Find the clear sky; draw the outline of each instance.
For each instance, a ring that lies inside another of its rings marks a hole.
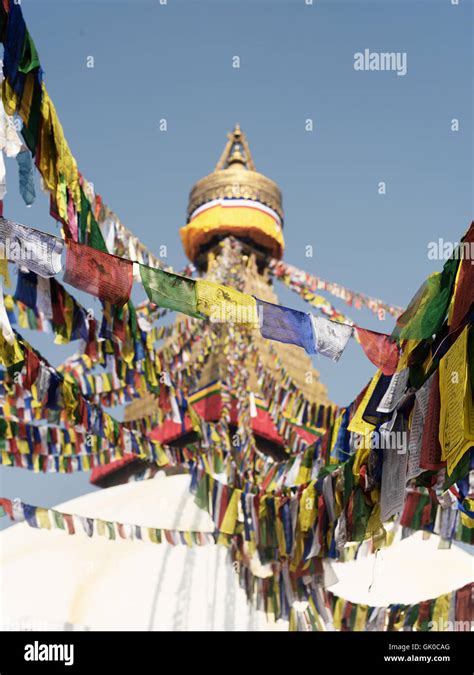
[[[21,0],[25,19],[38,49],[46,83],[81,171],[126,225],[154,251],[164,244],[168,247],[168,262],[180,270],[185,263],[178,230],[185,222],[188,193],[194,181],[213,170],[229,132],[237,121],[246,133],[257,169],[277,181],[284,195],[286,251],[285,260],[315,274],[398,305],[405,306],[426,276],[443,265],[427,258],[427,244],[440,238],[456,242],[467,228],[473,213],[472,0],[420,0],[313,0],[225,0],[93,0]],[[25,470],[1,469],[2,495],[48,506],[90,490],[88,475],[34,475]],[[354,342],[336,365],[322,356],[315,361],[332,399],[341,405],[351,401],[375,370]],[[57,229],[48,212],[48,201],[39,189],[36,204],[27,210],[18,196],[16,161],[7,159],[8,193],[5,202],[5,216],[54,233]],[[353,54],[365,51],[406,53],[407,74],[400,76],[394,71],[355,71]],[[55,365],[73,352],[73,348],[53,346],[51,337],[35,333],[26,335]],[[370,313],[349,308],[334,299],[334,304],[361,325],[390,333],[393,323],[379,321]],[[282,304],[308,310],[297,296],[277,285]],[[304,257],[308,244],[314,247],[314,258]],[[386,195],[377,193],[380,181],[386,182]],[[313,132],[304,130],[307,119],[313,119]],[[167,119],[167,132],[160,131],[159,121]],[[97,304],[74,291],[89,307]],[[459,131],[452,131],[452,119],[459,119]],[[233,68],[234,56],[240,57],[240,68]]]

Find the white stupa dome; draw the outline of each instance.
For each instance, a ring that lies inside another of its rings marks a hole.
[[[268,621],[265,614],[251,607],[232,567],[225,547],[212,544],[192,547],[118,539],[111,541],[95,535],[90,539],[82,533],[71,536],[60,530],[39,530],[20,523],[0,533],[1,577],[1,623],[4,630],[60,630],[68,628],[98,630],[190,630],[223,631],[287,630],[288,623]],[[212,532],[214,527],[210,516],[196,506],[189,490],[190,477],[186,475],[168,476],[159,473],[154,480],[132,482],[89,494],[54,507],[66,513],[158,528]]]
[[[471,547],[453,542],[450,548],[440,548],[441,541],[439,536],[418,531],[402,541],[398,530],[392,545],[366,557],[359,557],[354,561],[333,564],[333,570],[338,580],[330,589],[335,594],[354,603],[376,606],[387,606],[391,604],[415,604],[425,600],[432,599],[460,588],[474,580],[474,571]]]

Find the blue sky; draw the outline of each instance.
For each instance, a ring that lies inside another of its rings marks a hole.
[[[247,134],[257,169],[277,181],[284,193],[286,260],[317,275],[399,305],[405,306],[425,277],[443,264],[427,258],[427,244],[439,238],[456,242],[472,220],[473,151],[472,118],[472,2],[464,0],[453,6],[450,0],[351,0],[277,1],[251,0],[169,0],[165,6],[158,0],[22,1],[24,15],[39,52],[45,81],[80,169],[120,219],[154,251],[166,244],[171,265],[180,270],[185,263],[178,230],[185,222],[188,193],[194,181],[213,170],[229,132],[237,121]],[[90,489],[87,476],[37,476],[25,471],[1,469],[2,494],[49,506]],[[322,357],[315,361],[331,397],[339,404],[349,403],[373,373],[373,367],[354,342],[336,365]],[[15,161],[7,160],[8,193],[5,202],[5,216],[54,233],[57,229],[48,212],[48,201],[39,188],[36,205],[27,210],[18,196]],[[355,72],[353,55],[364,50],[407,53],[407,75],[400,77],[394,72]],[[334,304],[363,326],[390,333],[393,323],[378,321],[371,313],[348,308],[335,299]],[[34,334],[27,336],[54,363],[59,363],[74,350],[53,345],[50,337]],[[277,285],[281,303],[301,309],[307,308],[297,296]],[[305,246],[313,245],[314,258],[305,258]],[[307,118],[313,119],[314,132],[304,131]],[[378,182],[386,181],[386,195],[378,194]],[[167,132],[158,130],[161,118],[167,118]],[[459,119],[459,132],[450,130],[453,118]],[[240,69],[232,68],[233,56],[240,56]],[[87,68],[87,58],[93,56],[94,68]]]

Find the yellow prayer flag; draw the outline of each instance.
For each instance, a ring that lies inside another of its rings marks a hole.
[[[49,512],[48,509],[37,507],[36,510],[36,517],[38,525],[42,529],[50,529],[52,528],[49,516]]]
[[[0,362],[8,368],[19,364],[24,361],[24,353],[17,339],[14,339],[12,344],[9,344],[5,339],[2,332],[0,330]]]
[[[451,593],[447,593],[436,598],[431,619],[433,631],[445,631],[444,627],[447,623],[449,619],[449,613],[451,601]]]
[[[348,425],[348,431],[354,432],[365,436],[370,431],[376,427],[363,420],[362,416],[364,412],[382,373],[379,369],[373,377],[354,415]]]
[[[11,86],[9,80],[6,78],[4,78],[2,84],[2,95],[3,103],[6,114],[12,116],[17,111],[18,98],[15,92]],[[24,123],[25,122],[29,121],[23,118],[23,119]]]
[[[345,604],[345,600],[339,597],[336,601],[334,608],[333,615],[333,624],[336,630],[340,630],[341,628],[342,617]]]
[[[257,301],[252,296],[219,284],[205,280],[198,279],[196,282],[197,311],[217,322],[228,322],[233,323],[256,324],[258,323]]]
[[[393,625],[393,630],[397,632],[402,631],[403,629],[406,616],[406,610],[402,609],[401,609],[399,614],[398,621],[394,622]]]
[[[238,489],[234,489],[225,514],[224,518],[220,527],[220,532],[228,535],[234,534],[238,513],[238,506],[242,492],[242,491]]]
[[[193,540],[192,535],[189,531],[185,531],[183,534],[185,540],[188,547],[190,548],[192,547],[194,543]]]
[[[11,288],[11,282],[8,267],[8,260],[5,258],[0,258],[0,276],[3,277],[4,283],[3,282],[4,288]],[[7,305],[7,297],[9,297],[12,305],[13,303],[11,296],[6,296],[4,300],[6,309],[10,309]]]
[[[354,632],[361,632],[365,630],[366,620],[367,620],[368,606],[366,605],[359,604],[357,607],[354,626]]]
[[[450,476],[454,469],[463,456],[473,444],[474,438],[474,411],[469,374],[467,349],[468,343],[469,326],[465,327],[461,334],[440,361],[439,367],[440,411],[439,439],[442,452],[442,457],[447,463],[447,472]]]
[[[314,486],[314,480],[304,490],[301,495],[299,513],[299,523],[302,532],[307,532],[312,526],[315,520],[316,508],[316,498]]]

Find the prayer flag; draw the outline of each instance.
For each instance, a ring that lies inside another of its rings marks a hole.
[[[431,338],[435,334],[439,332],[445,318],[450,300],[459,262],[456,258],[452,257],[445,264],[441,273],[435,273],[429,276],[414,297],[405,311],[397,320],[397,324],[391,336],[401,340],[408,339],[418,340]]]
[[[143,285],[150,301],[159,306],[183,313],[191,316],[201,318],[197,310],[197,303],[195,281],[186,277],[169,273],[163,270],[150,267],[146,265],[140,264],[140,274]]]
[[[371,362],[379,368],[384,375],[391,375],[395,373],[399,358],[399,354],[396,342],[387,335],[355,326],[355,329],[363,350]]]
[[[64,281],[79,289],[96,296],[102,300],[121,307],[129,300],[133,278],[133,266],[132,262],[69,240],[67,246],[66,269]]]
[[[323,317],[310,315],[314,337],[316,351],[333,360],[338,361],[344,350],[353,331],[353,327],[349,325],[336,322]]]
[[[45,277],[50,277],[59,273],[62,269],[61,257],[64,245],[60,239],[48,234],[0,217],[0,257],[19,263],[39,275]]]
[[[311,319],[309,314],[281,306],[265,302],[257,298],[258,312],[261,322],[261,333],[264,338],[275,340],[285,343],[293,344],[303,348],[310,354],[316,353]]]
[[[474,221],[473,221],[468,232],[463,239],[460,245],[461,256],[462,258],[459,266],[454,293],[452,309],[449,323],[451,331],[456,329],[465,318],[474,300]]]
[[[210,317],[212,322],[246,323],[258,323],[257,306],[256,301],[254,297],[229,287],[205,280],[197,280],[196,285],[197,307],[198,311],[203,315]]]

